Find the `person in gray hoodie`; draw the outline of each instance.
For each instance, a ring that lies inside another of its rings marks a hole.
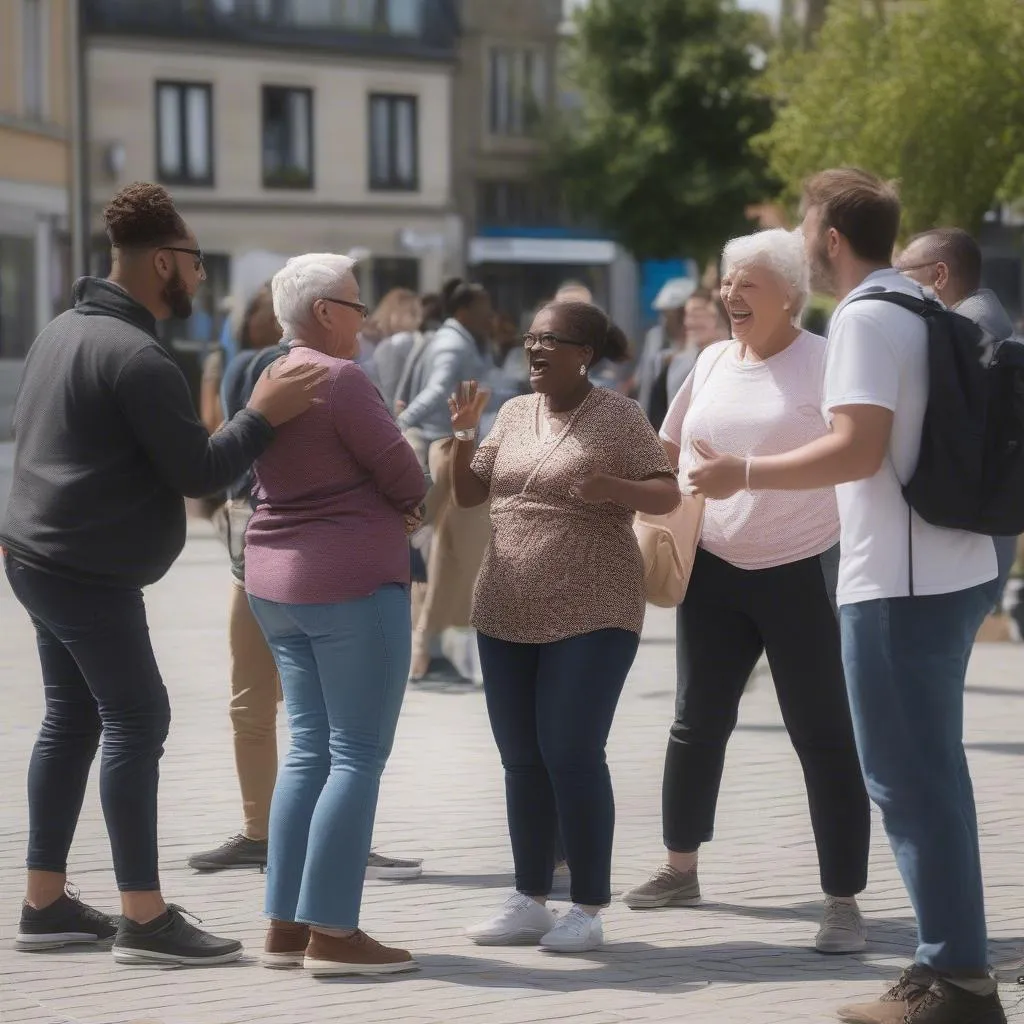
[[[994,342],[1014,341],[1014,327],[1007,312],[994,292],[981,286],[982,256],[980,247],[970,234],[960,228],[938,228],[913,236],[895,264],[896,268],[916,282],[931,290],[944,305],[979,325]],[[1000,595],[1016,559],[1017,537],[996,537],[995,542],[999,566]]]

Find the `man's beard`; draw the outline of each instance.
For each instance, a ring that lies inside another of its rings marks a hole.
[[[162,292],[162,298],[169,308],[173,318],[184,320],[192,317],[193,307],[192,298],[187,289],[180,272],[176,268],[174,275],[167,283]]]
[[[837,289],[835,274],[827,254],[827,245],[823,232],[815,241],[809,258],[810,270],[810,283],[813,291],[823,294],[834,295]]]

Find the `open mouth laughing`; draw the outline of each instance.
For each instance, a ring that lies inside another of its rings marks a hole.
[[[530,378],[540,377],[549,367],[549,361],[541,355],[537,355],[531,354],[530,359]]]

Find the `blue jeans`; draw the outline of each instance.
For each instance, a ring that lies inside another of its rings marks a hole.
[[[279,773],[270,811],[266,912],[272,919],[336,929],[358,928],[365,869],[370,849],[381,775],[389,756],[406,687],[411,657],[411,612],[408,588],[390,583],[366,598],[325,605],[282,604],[250,597],[250,602],[278,666],[292,743]]]
[[[605,748],[620,694],[640,643],[638,634],[622,629],[605,629],[551,643],[537,644],[512,643],[478,633],[478,640],[488,713],[505,772],[507,812],[517,891],[533,896],[547,896],[551,892],[557,840],[559,830],[571,874],[571,896],[573,903],[602,907],[610,902],[610,879],[615,807]]]
[[[951,594],[878,600],[844,606],[841,610],[843,657],[858,750],[870,797],[879,806],[887,834],[917,918],[919,942],[916,960],[943,974],[984,971],[988,957],[976,810],[963,741],[963,713],[966,670],[976,633],[991,607],[998,583],[994,582]]]

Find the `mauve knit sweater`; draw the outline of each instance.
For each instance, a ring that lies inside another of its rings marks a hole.
[[[419,507],[426,494],[426,481],[413,450],[405,440],[374,385],[358,365],[297,345],[286,359],[327,365],[328,377],[322,386],[323,402],[278,430],[274,445],[255,464],[257,506],[246,533],[246,590],[257,598],[287,604],[331,604],[368,596],[386,583],[410,584],[410,556],[403,515]]]

